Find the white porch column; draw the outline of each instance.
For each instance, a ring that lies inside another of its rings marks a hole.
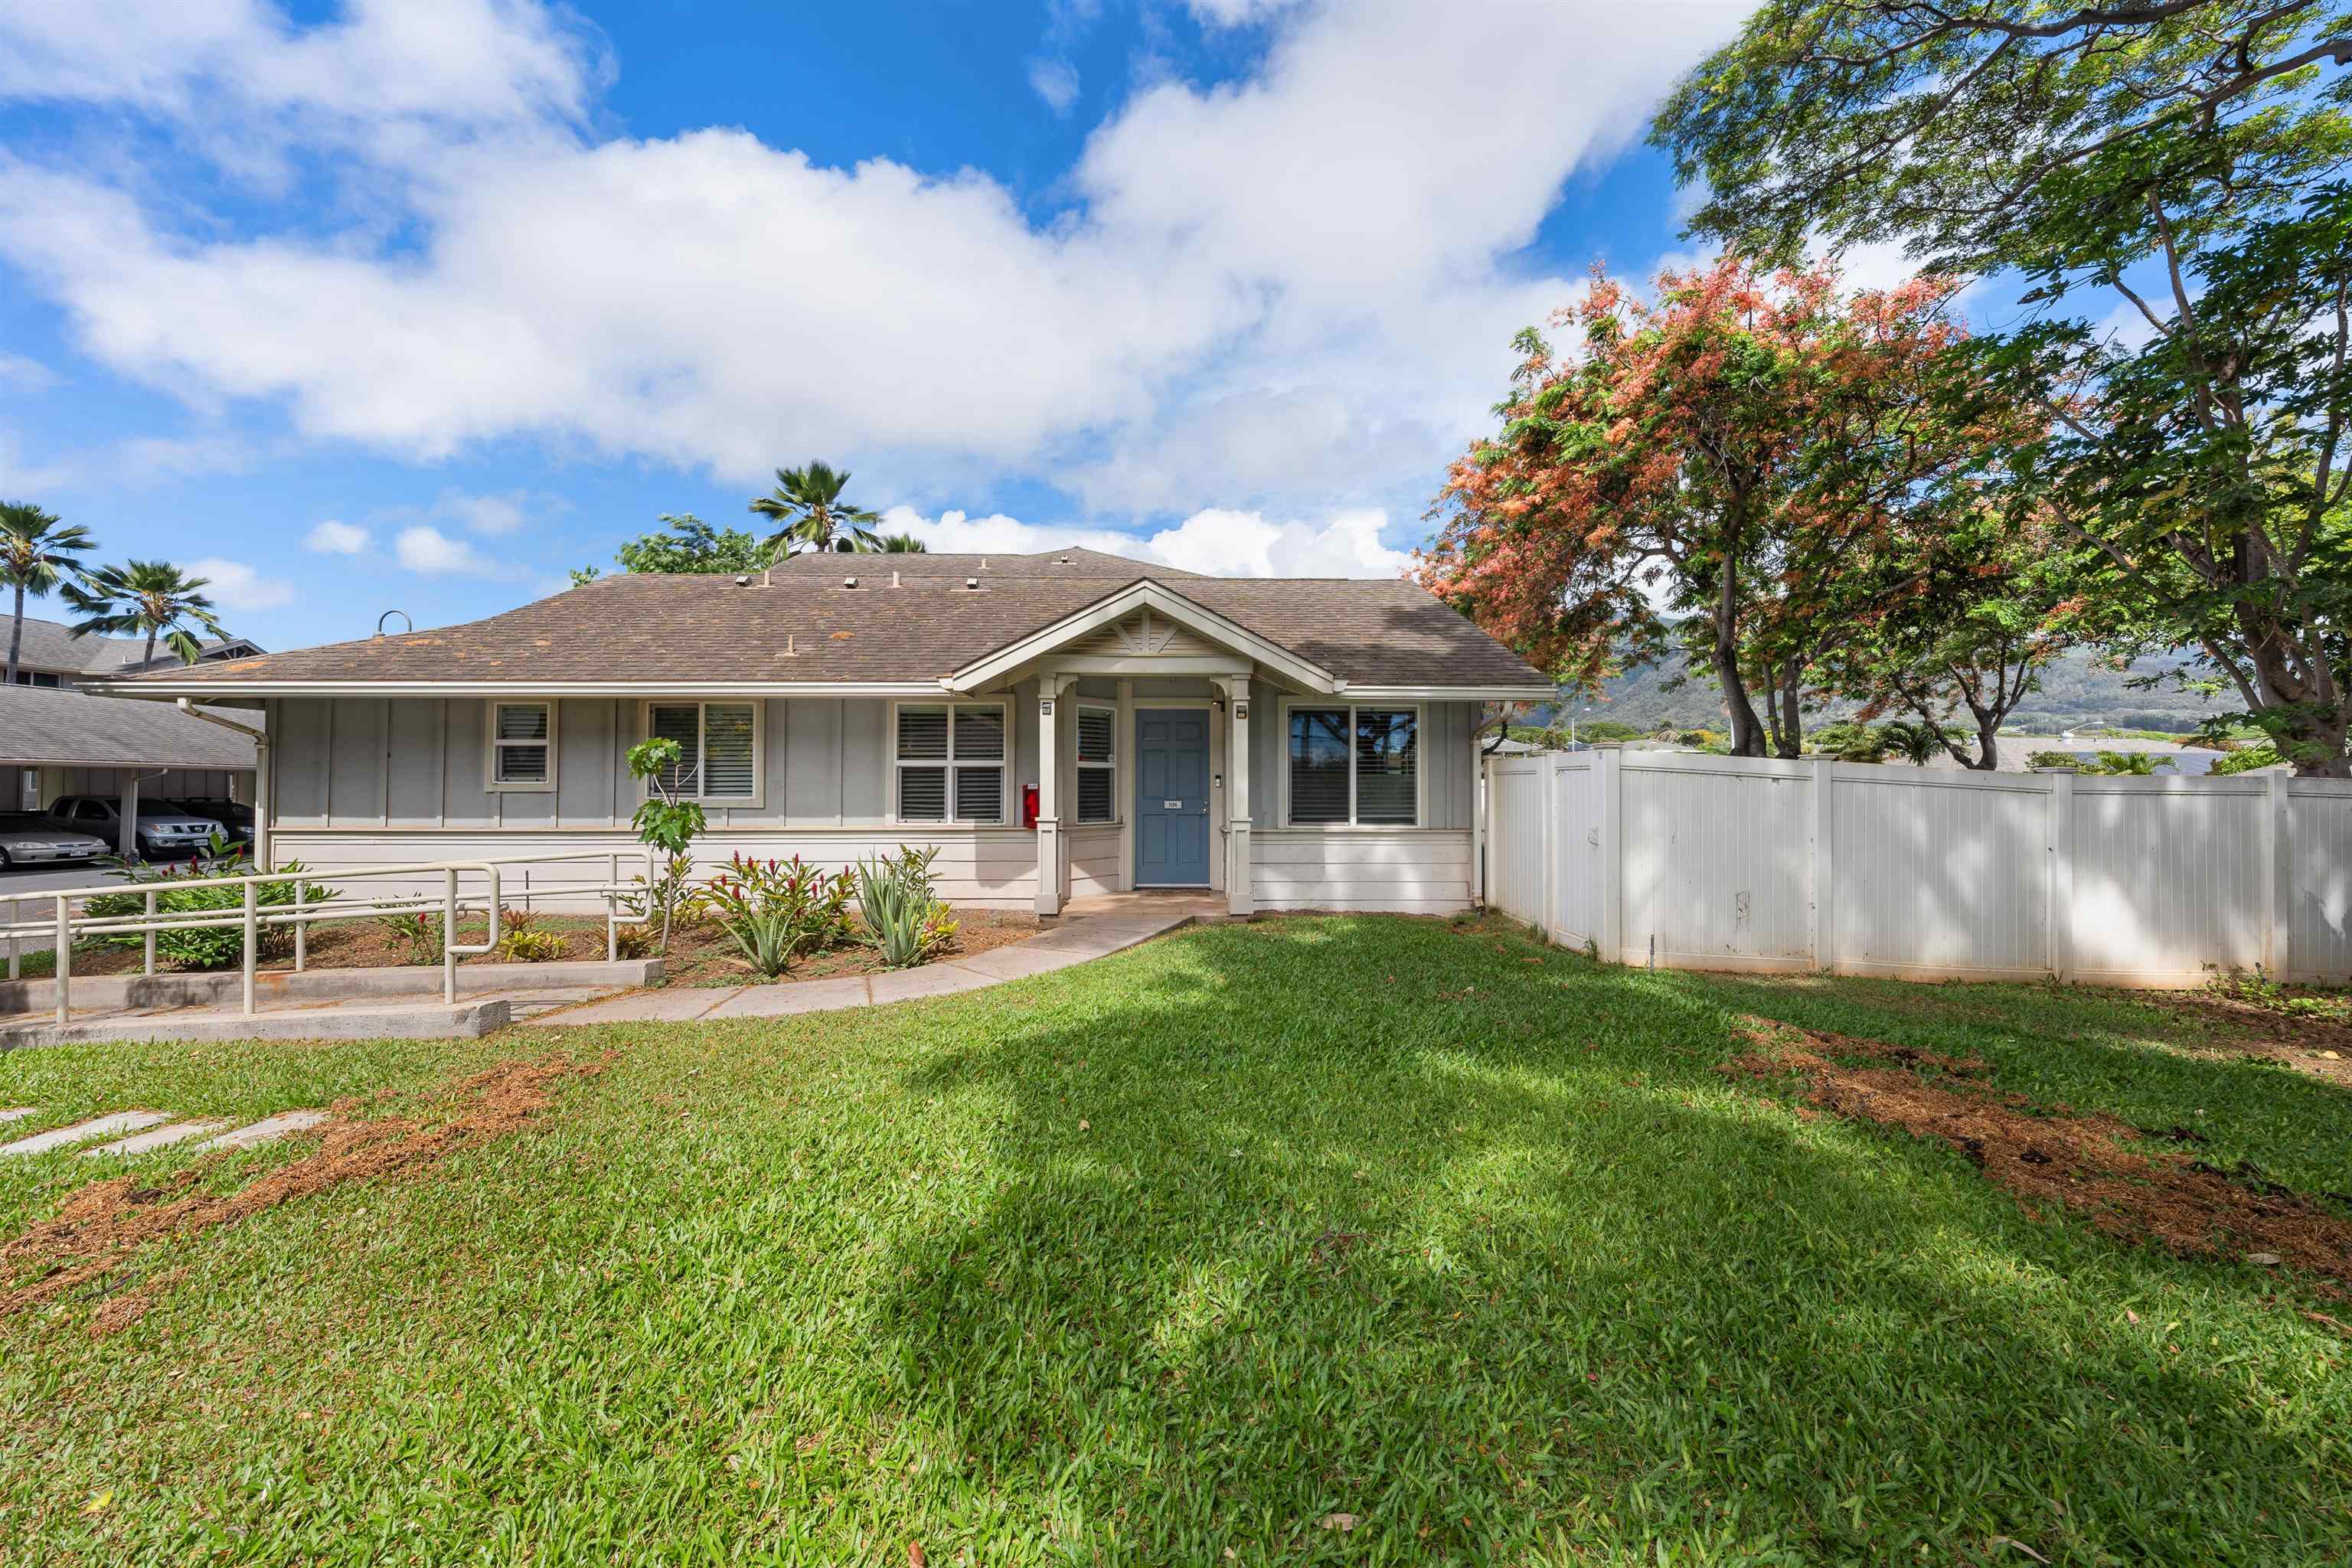
[[[1228,809],[1225,887],[1229,915],[1248,918],[1255,910],[1252,885],[1249,720],[1251,703],[1249,676],[1214,677],[1217,688],[1226,698],[1230,724],[1225,763],[1225,796]]]
[[[1056,743],[1060,724],[1058,699],[1071,678],[1051,674],[1040,676],[1038,761],[1039,768],[1039,811],[1036,827],[1038,865],[1034,911],[1043,918],[1057,917],[1063,906],[1058,812],[1059,763]]]

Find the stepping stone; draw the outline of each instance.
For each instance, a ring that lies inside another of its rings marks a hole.
[[[37,1108],[26,1107],[0,1108],[0,1124],[18,1121],[35,1114]]]
[[[317,1126],[329,1119],[326,1112],[314,1110],[297,1110],[279,1113],[242,1128],[211,1138],[196,1146],[199,1151],[248,1148]]]
[[[133,1132],[173,1120],[168,1113],[137,1110],[106,1115],[68,1127],[56,1129],[0,1146],[0,1156],[34,1155],[111,1135]]]
[[[226,1121],[186,1122],[158,1128],[81,1152],[81,1157],[136,1155],[183,1142],[189,1138],[215,1131],[229,1125]]]

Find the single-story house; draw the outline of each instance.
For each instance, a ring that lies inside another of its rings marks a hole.
[[[111,693],[263,707],[269,738],[262,790],[273,858],[319,868],[632,847],[629,817],[644,796],[624,754],[648,735],[675,739],[683,752],[676,784],[709,813],[702,858],[793,856],[837,867],[906,843],[936,847],[935,879],[951,901],[1057,912],[1071,897],[1142,889],[1216,889],[1233,911],[1312,907],[1445,913],[1468,907],[1476,892],[1476,720],[1480,703],[1550,699],[1551,683],[1450,608],[1409,582],[1204,577],[1076,549],[1029,555],[802,555],[758,575],[614,575],[473,624],[140,675],[107,683]]]
[[[84,636],[59,623],[29,616],[24,619],[16,680],[0,680],[0,810],[41,810],[63,795],[101,795],[134,803],[138,797],[253,800],[257,756],[251,738],[165,705],[108,700],[91,694],[92,684],[151,669],[181,668],[179,657],[166,648],[147,662],[144,639]],[[230,637],[201,644],[200,658],[211,662],[257,656],[264,650],[247,638]],[[5,653],[11,624],[0,616],[0,653]]]

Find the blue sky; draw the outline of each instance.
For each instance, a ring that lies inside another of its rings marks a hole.
[[[819,456],[855,469],[854,495],[942,546],[1006,550],[1085,540],[1199,570],[1385,574],[1423,535],[1422,510],[1509,371],[1509,333],[1565,301],[1593,262],[1638,275],[1679,248],[1671,174],[1638,140],[1655,96],[1738,21],[1736,0],[1438,5],[1414,0],[848,6],[394,0],[278,6],[251,0],[19,0],[0,14],[0,497],[35,500],[96,531],[107,554],[204,563],[237,627],[278,648],[365,635],[386,608],[440,625],[535,598],[670,511],[735,524],[773,466]]]

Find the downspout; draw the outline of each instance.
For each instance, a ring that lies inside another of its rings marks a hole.
[[[174,706],[184,714],[246,735],[253,741],[256,748],[256,774],[254,808],[256,823],[252,856],[254,865],[264,872],[274,868],[271,858],[272,819],[271,773],[268,734],[266,730],[240,723],[198,709],[189,698],[176,698]]]

